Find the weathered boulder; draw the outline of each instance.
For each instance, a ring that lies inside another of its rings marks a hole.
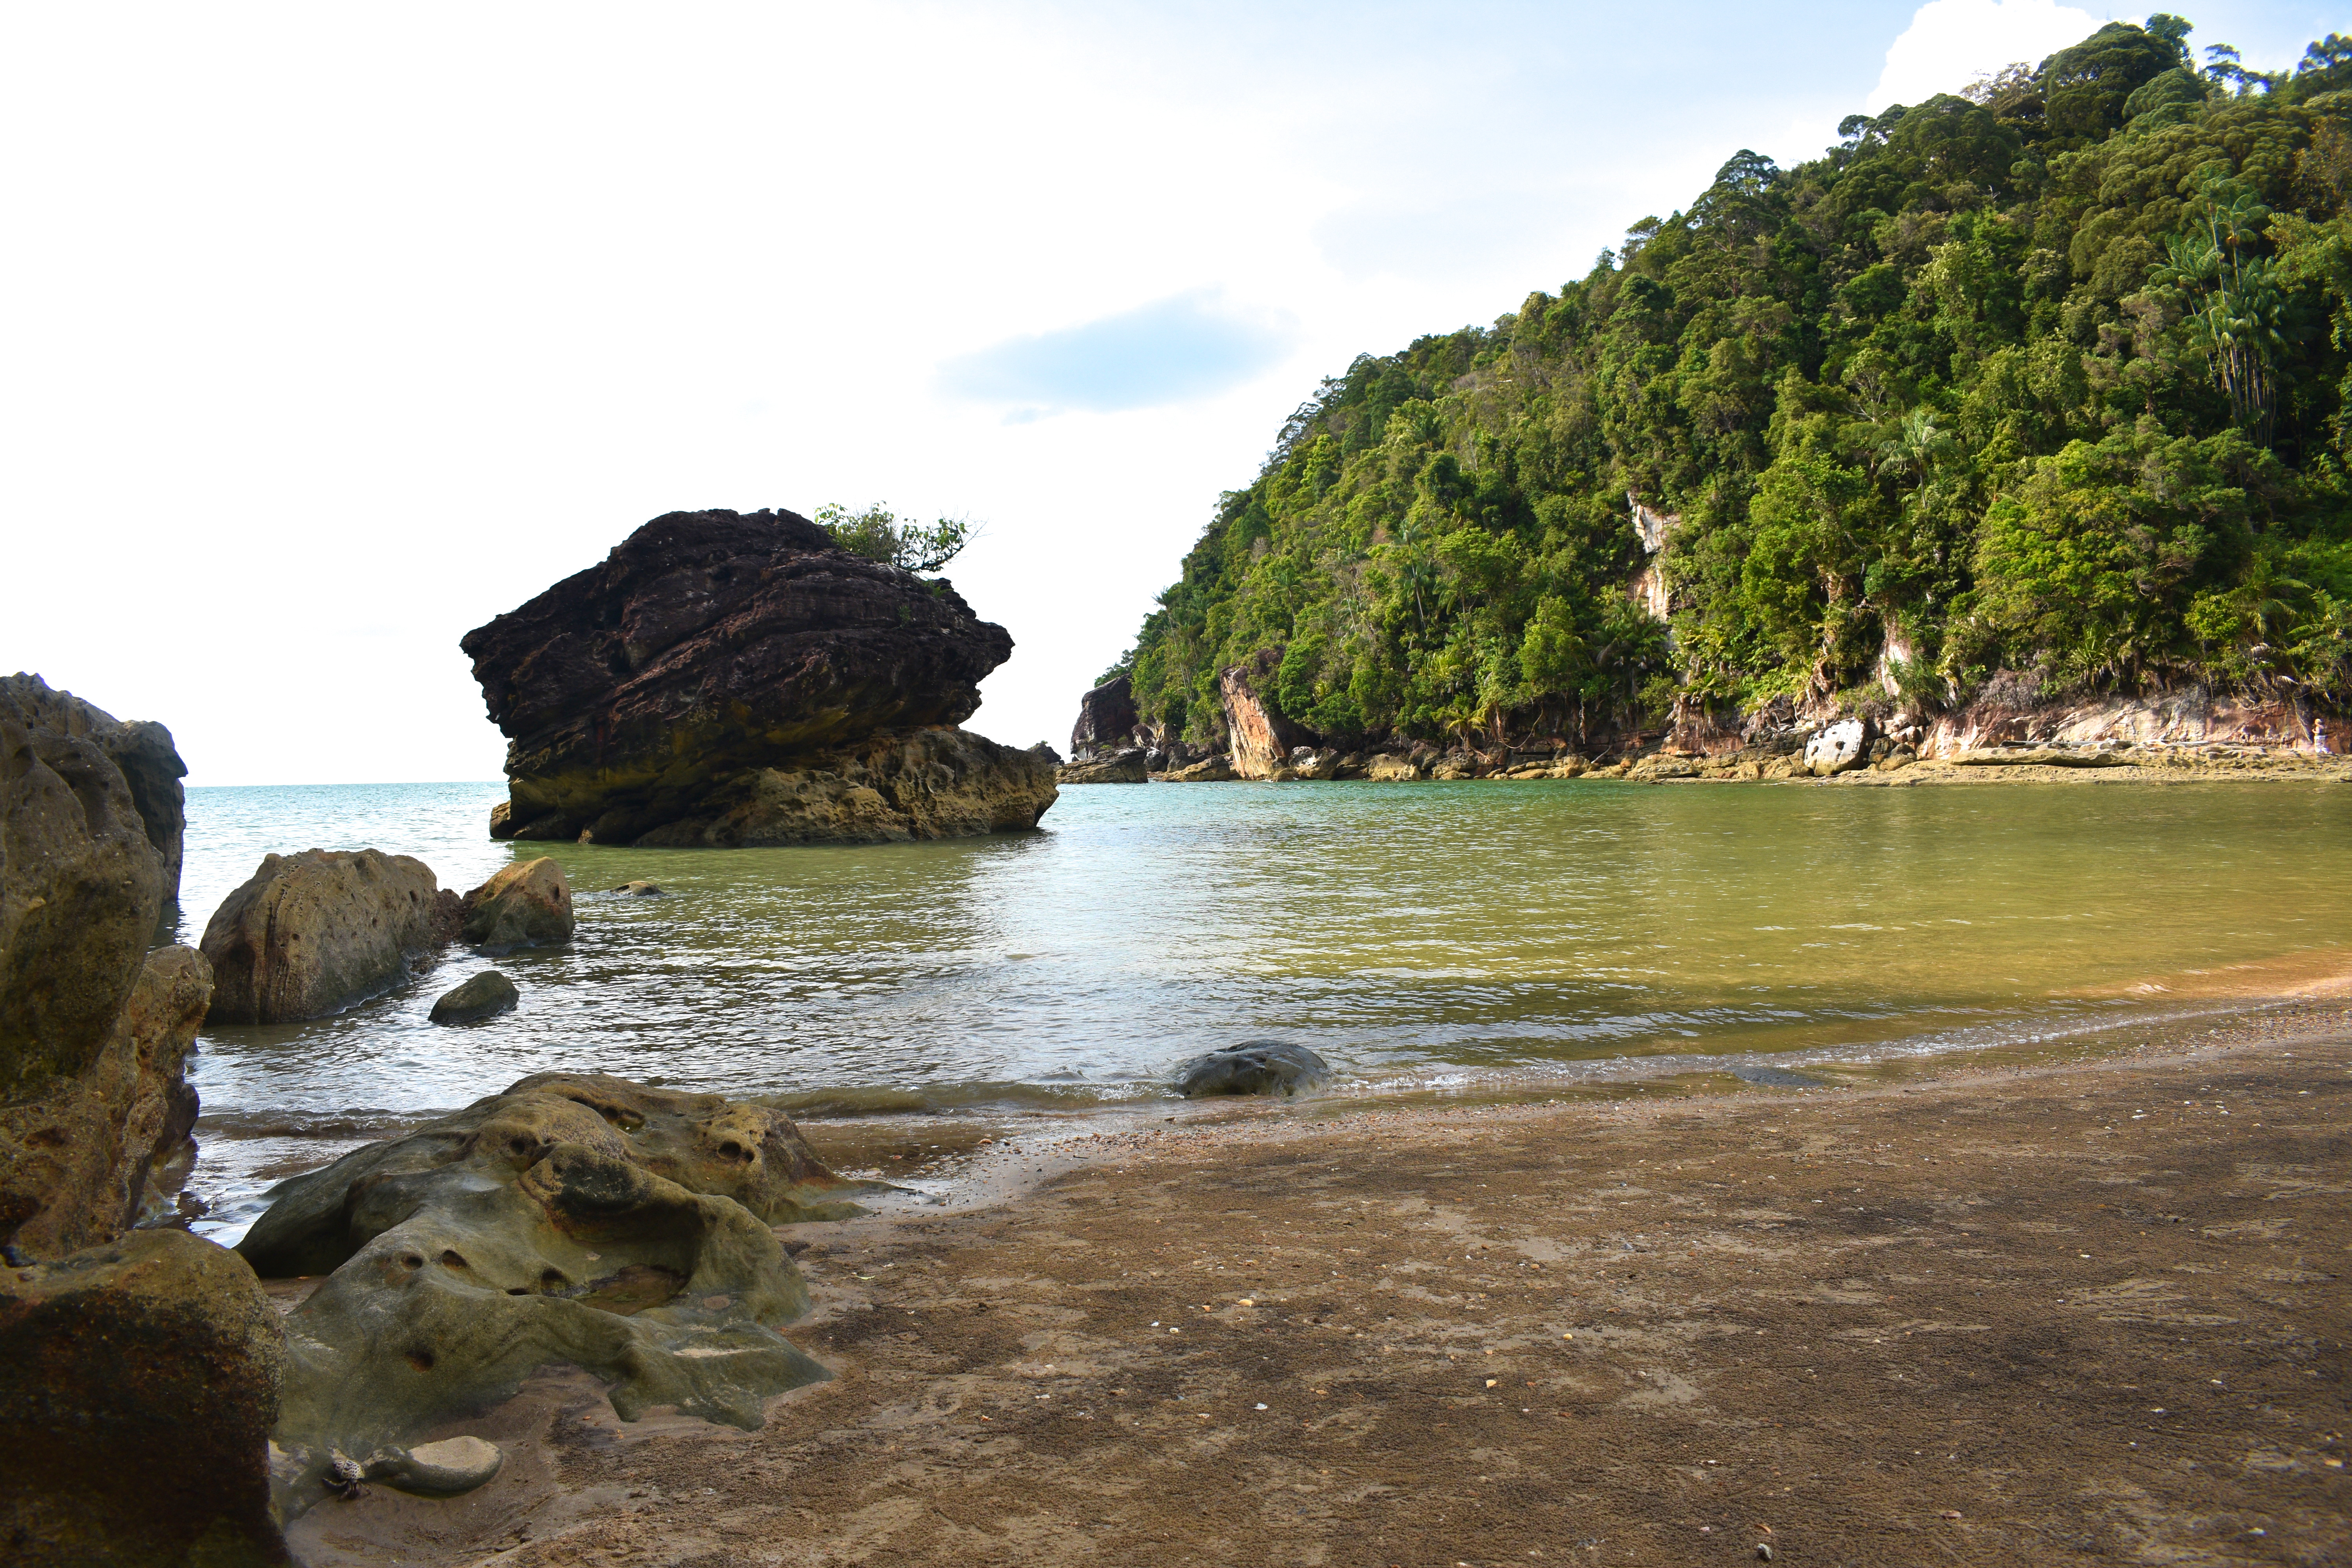
[[[1064,784],[1138,784],[1149,782],[1147,753],[1141,747],[1129,747],[1117,752],[1099,753],[1091,761],[1074,761],[1062,766],[1057,772],[1057,782]]]
[[[209,1021],[216,1025],[284,1023],[323,1016],[386,988],[404,977],[411,958],[443,945],[451,938],[455,895],[445,898],[430,868],[411,858],[371,849],[267,856],[253,877],[228,896],[209,921],[200,945],[215,978]]]
[[[11,1564],[31,1565],[281,1563],[289,1559],[271,1510],[268,1442],[277,1417],[284,1338],[277,1314],[247,1264],[234,1254],[181,1231],[152,1229],[48,1262],[0,1272],[0,1542]]]
[[[184,793],[180,781],[187,772],[168,729],[154,721],[123,721],[70,693],[52,690],[38,675],[21,672],[0,679],[0,700],[17,710],[24,721],[95,745],[120,771],[144,834],[160,859],[162,901],[166,907],[176,903],[182,876],[184,832]]]
[[[1807,741],[1803,752],[1803,767],[1814,775],[1824,777],[1860,767],[1867,763],[1869,745],[1874,736],[1872,726],[1863,719],[1848,719],[1831,723]]]
[[[943,728],[871,736],[850,745],[741,774],[698,803],[695,814],[645,833],[635,842],[657,847],[738,847],[909,841],[1032,829],[1057,796],[1055,765],[1032,751],[1014,750],[965,731]]]
[[[1187,1099],[1227,1095],[1293,1095],[1309,1090],[1328,1080],[1331,1071],[1327,1062],[1312,1050],[1291,1042],[1252,1042],[1212,1052],[1190,1060],[1177,1069],[1176,1086]]]
[[[509,737],[509,815],[493,827],[524,838],[630,843],[668,825],[723,816],[713,801],[762,771],[808,772],[801,758],[860,743],[877,733],[960,723],[979,707],[978,681],[1009,657],[1013,642],[1002,627],[979,620],[951,587],[840,550],[822,529],[793,513],[710,511],[669,513],[641,527],[606,558],[462,638],[493,720]],[[950,749],[929,760],[953,764],[967,755]],[[785,837],[742,837],[744,843],[812,841]]]
[[[1696,778],[1701,775],[1701,767],[1691,759],[1661,752],[1637,760],[1624,775],[1629,781],[1651,783]]]
[[[463,899],[461,935],[467,943],[499,950],[535,945],[559,945],[571,940],[576,926],[572,894],[562,868],[551,857],[543,857],[506,866]]]
[[[1370,782],[1416,782],[1423,776],[1421,768],[1409,758],[1391,753],[1378,753],[1370,757],[1364,764],[1364,777]]]
[[[493,969],[476,973],[436,1000],[429,1013],[429,1021],[436,1025],[455,1026],[480,1021],[513,1009],[519,1004],[519,994],[511,980]]]
[[[1479,777],[1483,770],[1478,756],[1466,751],[1453,751],[1434,758],[1429,769],[1429,777],[1443,781],[1454,781]]]
[[[411,1445],[435,1426],[500,1402],[540,1365],[571,1362],[610,1382],[613,1408],[625,1420],[654,1405],[756,1429],[767,1397],[830,1374],[774,1331],[807,1310],[808,1292],[770,1225],[858,1212],[843,1195],[858,1189],[819,1164],[782,1111],[596,1077],[541,1074],[404,1138],[371,1145],[273,1191],[274,1203],[238,1248],[267,1274],[330,1272],[331,1277],[289,1318],[289,1358],[278,1442],[279,1504],[289,1518],[362,1478],[450,1491],[497,1467],[477,1449],[461,1456]]]
[[[1194,782],[1230,782],[1237,776],[1226,757],[1221,754],[1208,757],[1185,766],[1172,770],[1163,775],[1166,782],[1186,783]]]
[[[1123,673],[1087,691],[1081,700],[1079,713],[1071,735],[1073,763],[1094,761],[1100,752],[1123,751],[1132,745],[1139,721],[1129,676]]]

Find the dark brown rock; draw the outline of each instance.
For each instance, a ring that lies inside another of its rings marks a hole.
[[[181,782],[187,771],[167,727],[153,721],[123,721],[69,693],[51,690],[38,675],[21,673],[0,679],[0,700],[7,700],[32,721],[58,733],[91,742],[106,754],[121,774],[149,842],[160,858],[162,876],[161,900],[167,908],[176,903],[182,874],[184,834],[184,794]]]
[[[181,1231],[144,1231],[42,1265],[0,1270],[0,1555],[24,1568],[102,1563],[137,1568],[279,1563],[289,1559],[271,1510],[268,1440],[278,1416],[284,1340],[277,1314],[243,1258]]]
[[[1100,752],[1119,751],[1133,746],[1139,718],[1129,676],[1122,673],[1084,694],[1071,738],[1072,763],[1093,762]]]
[[[410,958],[445,943],[448,933],[448,906],[430,868],[411,857],[385,855],[374,849],[331,852],[315,849],[290,856],[267,855],[254,876],[227,897],[206,925],[201,946],[213,969],[215,986],[208,1021],[231,1025],[288,1022],[324,1016],[404,979]]]
[[[1057,770],[1057,782],[1064,784],[1138,784],[1148,782],[1149,775],[1147,753],[1141,747],[1130,747],[1115,752],[1097,752],[1092,760],[1074,761]]]
[[[463,637],[492,719],[509,738],[509,815],[500,826],[516,837],[624,843],[698,813],[705,799],[745,774],[887,731],[960,723],[979,707],[978,681],[1010,656],[1012,641],[1002,627],[979,620],[950,587],[839,550],[820,528],[792,512],[707,511],[669,513],[640,528],[601,563]]]

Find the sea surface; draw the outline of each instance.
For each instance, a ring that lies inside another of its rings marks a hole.
[[[464,1029],[428,1024],[433,997],[491,962],[459,947],[415,983],[301,1026],[207,1028],[191,1073],[204,1100],[195,1192],[213,1206],[203,1230],[240,1235],[269,1183],[538,1071],[564,1068],[776,1100],[804,1117],[1052,1113],[1151,1101],[1187,1057],[1245,1040],[1300,1040],[1335,1064],[1334,1096],[1515,1092],[1875,1061],[2180,1019],[2352,969],[2352,791],[2332,784],[1781,788],[1573,782],[1068,787],[1036,833],[938,844],[718,851],[494,844],[485,831],[500,784],[192,788],[180,940],[194,942],[216,904],[271,851],[369,847],[419,857],[460,891],[517,858],[552,853],[580,895],[573,943],[497,959],[524,996],[516,1013]],[[660,900],[597,893],[638,878],[667,889]]]

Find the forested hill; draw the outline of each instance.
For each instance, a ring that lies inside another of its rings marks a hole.
[[[1783,695],[1812,713],[1886,699],[1949,709],[1993,683],[2028,697],[2208,686],[2342,709],[2352,686],[2352,433],[2345,416],[2352,308],[2352,39],[2330,35],[2291,74],[2256,75],[2220,47],[2198,68],[2182,19],[2158,15],[2144,27],[2116,23],[2034,68],[1841,127],[1842,144],[1794,170],[1742,151],[1684,213],[1643,220],[1584,278],[1497,321],[1358,360],[1291,418],[1255,483],[1228,495],[1122,663],[1144,721],[1166,740],[1220,745],[1219,671],[1235,666],[1280,719],[1328,739],[1618,732],[1696,710],[1731,715]]]

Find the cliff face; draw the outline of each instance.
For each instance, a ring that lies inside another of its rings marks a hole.
[[[979,707],[978,681],[1009,657],[1013,642],[1003,627],[980,620],[950,587],[841,551],[819,527],[793,513],[712,511],[670,513],[641,527],[597,566],[578,574],[462,638],[493,720],[509,738],[509,805],[493,830],[520,838],[628,843],[674,825],[709,820],[717,798],[737,795],[748,774],[797,763],[877,735],[958,724]],[[1004,768],[1022,772],[1022,753],[967,736]]]

